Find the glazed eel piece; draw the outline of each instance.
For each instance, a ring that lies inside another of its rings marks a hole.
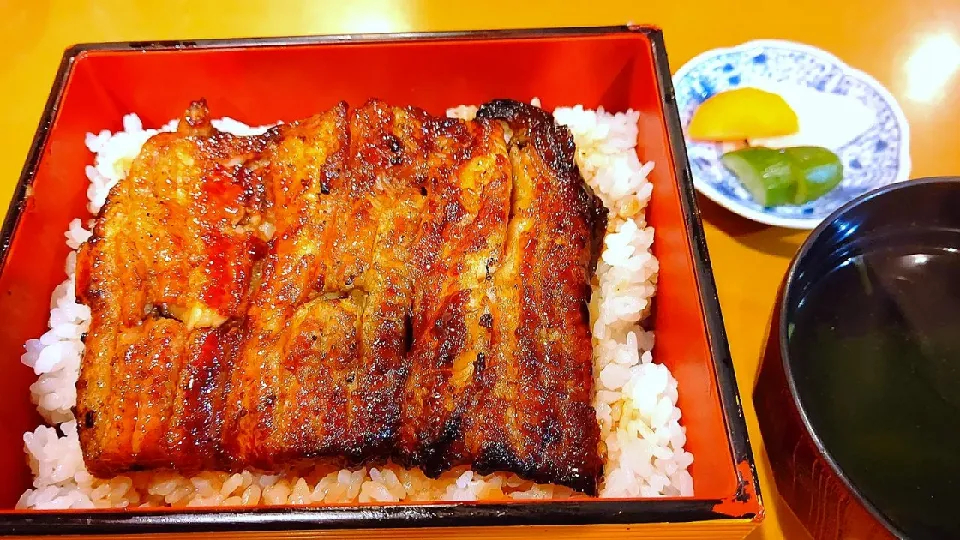
[[[278,141],[264,152],[261,161],[264,183],[273,201],[265,215],[277,228],[265,261],[262,283],[252,298],[242,356],[232,378],[225,444],[234,467],[252,466],[272,471],[292,462],[320,458],[356,463],[386,458],[392,451],[398,427],[412,331],[410,317],[414,283],[408,259],[422,219],[429,179],[443,173],[438,169],[454,148],[454,122],[442,124],[419,109],[393,107],[373,100],[349,113],[344,104],[331,112],[328,120],[299,123],[282,129]]]
[[[593,406],[592,348],[587,307],[591,292],[590,284],[607,218],[601,202],[588,189],[574,162],[575,147],[570,132],[541,109],[515,101],[501,100],[485,104],[469,126],[476,140],[473,157],[432,195],[427,219],[416,246],[431,255],[415,257],[415,273],[420,279],[414,293],[414,341],[398,446],[399,462],[421,467],[430,477],[459,464],[471,464],[477,472],[510,471],[536,481],[561,484],[595,495],[603,464],[598,452],[599,431]]]
[[[247,467],[276,471],[299,461],[322,459],[353,463],[393,459],[434,476],[458,464],[472,464],[478,472],[513,471],[524,477],[595,493],[601,468],[592,398],[592,363],[587,305],[598,240],[606,218],[575,167],[571,134],[538,108],[510,101],[487,103],[472,123],[432,117],[423,111],[372,101],[352,111],[344,104],[305,120],[279,126],[257,137],[233,137],[212,129],[202,102],[189,109],[177,132],[151,137],[111,196],[77,262],[77,297],[92,308],[93,318],[78,384],[78,415],[82,449],[89,470],[100,477],[136,469],[235,470]]]
[[[103,477],[127,470],[159,468],[201,469],[219,466],[224,395],[222,389],[242,333],[240,322],[246,310],[255,252],[262,243],[257,231],[259,212],[255,194],[241,170],[241,163],[263,150],[271,136],[237,137],[219,132],[210,125],[205,102],[194,103],[181,120],[177,132],[151,136],[131,165],[127,176],[113,188],[97,220],[91,239],[82,246],[77,258],[77,299],[91,308],[92,318],[77,386],[76,414],[81,446],[89,471]]]
[[[510,127],[509,158],[513,182],[511,210],[502,262],[492,275],[491,330],[491,353],[477,372],[475,404],[466,423],[465,447],[472,456],[473,469],[483,474],[504,469],[541,482],[562,484],[595,495],[603,464],[598,450],[599,429],[592,404],[594,387],[589,309],[592,276],[606,224],[606,210],[585,183],[574,161],[575,147],[570,130],[557,124],[549,113],[531,105],[509,100],[496,100],[479,108],[478,119],[500,119]]]
[[[435,476],[455,465],[469,462],[471,457],[465,450],[463,428],[465,416],[473,413],[474,382],[491,352],[491,306],[494,302],[492,272],[501,263],[510,207],[511,177],[503,126],[499,121],[483,119],[468,123],[446,120],[454,127],[461,150],[445,166],[443,172],[432,177],[428,190],[428,205],[410,260],[415,281],[412,309],[413,341],[409,357],[410,369],[405,388],[400,430],[396,445],[396,459],[405,465],[418,466],[429,476]]]

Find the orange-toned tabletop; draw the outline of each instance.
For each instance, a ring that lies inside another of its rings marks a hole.
[[[619,1],[527,1],[523,0],[437,1],[240,0],[226,1],[171,0],[164,2],[121,0],[0,0],[0,74],[2,130],[0,134],[0,205],[10,199],[64,48],[74,43],[101,41],[242,37],[334,33],[456,30],[461,29],[649,23],[663,28],[673,71],[701,51],[759,38],[789,39],[818,46],[876,77],[899,100],[910,123],[913,177],[960,174],[960,3],[953,0],[815,0],[793,3],[746,0],[669,2]],[[806,533],[778,497],[756,421],[751,397],[761,351],[768,330],[777,288],[791,258],[806,234],[750,223],[701,198],[701,208],[750,435],[756,454],[767,518],[751,539],[806,538]]]

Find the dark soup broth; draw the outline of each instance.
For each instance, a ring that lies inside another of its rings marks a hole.
[[[960,235],[951,234],[947,244],[958,248],[919,248],[907,242],[880,242],[847,250],[841,257],[841,263],[806,289],[790,319],[788,345],[796,389],[810,424],[826,450],[856,490],[903,533],[912,538],[960,538],[960,250]]]

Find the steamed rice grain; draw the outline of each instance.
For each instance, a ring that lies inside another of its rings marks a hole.
[[[614,113],[577,107],[555,109],[554,118],[571,129],[577,146],[577,163],[584,177],[609,210],[609,220],[590,307],[594,344],[595,407],[601,430],[601,451],[606,459],[600,497],[693,496],[693,480],[689,472],[694,457],[684,450],[687,432],[681,424],[677,382],[666,367],[653,360],[654,334],[638,325],[648,314],[656,288],[658,262],[650,251],[655,236],[644,215],[653,188],[646,178],[654,164],[640,162],[636,153],[638,112]],[[534,484],[509,473],[479,475],[465,467],[454,468],[436,479],[390,464],[339,470],[321,464],[311,469],[290,469],[286,474],[203,472],[190,478],[169,470],[137,472],[109,479],[93,478],[84,466],[73,413],[83,345],[81,338],[90,325],[90,309],[76,302],[74,271],[77,253],[71,252],[65,264],[66,280],[52,292],[49,330],[38,339],[27,340],[21,362],[32,368],[39,378],[30,388],[32,400],[47,423],[24,435],[24,447],[34,480],[17,503],[18,508],[47,509],[119,507],[296,505],[365,502],[559,499],[582,496],[563,486]],[[123,131],[88,134],[85,143],[94,155],[94,164],[87,167],[89,210],[94,216],[104,204],[110,189],[124,177],[144,142],[158,132],[176,130],[175,120],[156,130],[144,129],[139,118],[131,113],[123,118]],[[228,117],[213,121],[216,128],[243,136],[262,133],[267,127],[251,127]],[[92,235],[81,219],[75,219],[65,233],[67,245],[74,251]],[[476,115],[477,107],[462,106],[449,110],[447,115],[469,119]]]

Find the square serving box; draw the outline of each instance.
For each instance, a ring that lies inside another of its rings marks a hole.
[[[741,538],[763,518],[760,495],[686,155],[661,31],[646,26],[422,34],[370,35],[79,45],[66,51],[3,227],[0,275],[0,349],[4,375],[0,380],[0,535],[80,534],[92,535],[201,531],[218,537],[329,534],[395,538],[582,536],[597,538],[639,536]],[[651,324],[658,334],[654,359],[668,366],[679,382],[679,402],[687,432],[695,489],[695,498],[525,502],[413,503],[208,510],[22,511],[13,506],[32,480],[24,455],[22,435],[41,423],[28,391],[36,376],[19,361],[25,341],[45,332],[51,291],[63,278],[64,232],[72,218],[85,215],[87,181],[83,171],[93,158],[84,143],[85,132],[121,129],[121,116],[134,111],[151,127],[179,116],[190,100],[206,97],[214,117],[228,116],[256,124],[307,117],[344,99],[356,105],[374,96],[395,104],[414,104],[440,115],[449,106],[506,97],[523,100],[539,97],[545,108],[576,104],[615,111],[640,110],[638,151],[642,160],[657,163],[650,176],[654,189],[647,217],[656,230],[654,250],[660,262],[659,286]]]

